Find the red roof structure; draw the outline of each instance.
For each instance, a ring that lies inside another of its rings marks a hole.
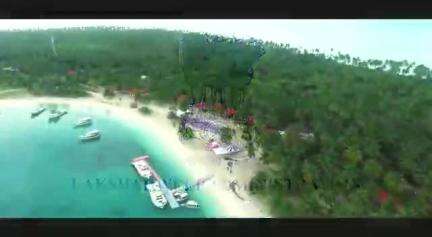
[[[128,91],[131,96],[135,96],[134,95],[142,93],[142,94],[146,95],[148,94],[147,90],[144,89],[132,88],[133,89],[129,89]]]
[[[218,112],[223,112],[224,110],[224,106],[220,103],[215,103],[213,106],[213,110],[217,111]]]

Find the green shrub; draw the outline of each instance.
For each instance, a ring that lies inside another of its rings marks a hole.
[[[149,108],[145,106],[141,106],[143,107],[139,108],[139,111],[144,114],[147,115],[151,114],[152,112],[153,111]]]
[[[233,137],[233,130],[227,127],[223,127],[220,131],[220,135],[222,142],[226,143],[230,143]]]
[[[103,94],[103,96],[108,97],[112,97],[116,94],[114,94],[114,90],[113,90],[109,88],[105,88]]]
[[[188,127],[187,127],[183,129],[181,129],[179,130],[180,136],[184,139],[188,140],[194,138],[195,136],[192,129]]]

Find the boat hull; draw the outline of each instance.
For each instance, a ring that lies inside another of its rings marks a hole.
[[[195,209],[200,208],[200,205],[196,202],[191,200],[182,205],[183,206],[189,208]]]
[[[90,126],[92,123],[91,122],[87,122],[85,123],[81,123],[74,125],[75,128],[84,127]]]
[[[99,133],[97,136],[87,137],[80,137],[80,141],[83,142],[87,142],[92,141],[99,140],[101,136]]]
[[[47,109],[44,108],[42,109],[41,109],[37,111],[35,111],[31,113],[31,117],[35,117],[39,115],[45,111]]]
[[[63,116],[67,114],[67,112],[60,112],[62,113],[52,114],[49,116],[49,121],[57,121]]]
[[[131,162],[131,164],[136,170],[138,174],[142,177],[146,179],[150,179],[152,177],[152,173],[150,168],[148,164],[145,160],[139,160]]]

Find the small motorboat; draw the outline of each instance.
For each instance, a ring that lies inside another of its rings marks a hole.
[[[86,117],[81,119],[74,125],[75,128],[78,127],[88,126],[92,124],[92,119],[90,117]]]
[[[47,109],[44,107],[39,107],[39,108],[31,112],[31,116],[34,117],[39,115],[45,111]]]
[[[49,116],[49,119],[52,120],[60,119],[63,115],[67,114],[67,111],[65,110],[61,111],[57,111],[53,113],[52,112]]]
[[[174,197],[177,202],[182,202],[188,199],[188,194],[185,186],[181,186],[177,188],[172,190],[171,191]]]
[[[184,204],[181,205],[188,208],[198,208],[201,206],[198,204],[199,203],[193,200],[190,200],[188,201]]]
[[[99,131],[97,130],[93,130],[88,132],[84,135],[81,135],[80,138],[81,141],[86,142],[84,141],[89,141],[99,139],[101,135]]]
[[[147,156],[142,156],[144,157],[140,157],[133,159],[131,163],[135,168],[141,177],[148,179],[150,179],[152,176],[153,175],[150,166],[146,160],[150,158]]]
[[[215,154],[218,155],[231,155],[240,152],[240,148],[234,145],[229,145],[225,147],[224,146],[220,146],[212,149]]]

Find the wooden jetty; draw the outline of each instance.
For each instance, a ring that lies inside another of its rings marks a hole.
[[[144,160],[146,161],[154,179],[158,182],[159,182],[161,190],[166,198],[171,208],[174,209],[180,207],[179,203],[175,200],[175,198],[172,193],[170,189],[168,188],[163,180],[159,175],[152,167],[148,161],[149,157],[149,156],[145,155],[147,156],[143,156],[132,159],[135,160]]]

